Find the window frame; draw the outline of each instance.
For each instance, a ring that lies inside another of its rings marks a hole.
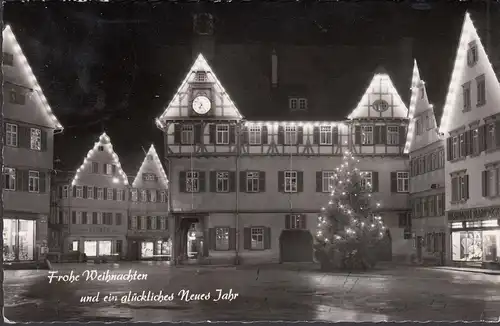
[[[38,171],[29,170],[28,175],[28,191],[31,193],[40,193],[40,172]]]
[[[297,126],[293,125],[286,125],[284,126],[283,137],[283,141],[284,145],[296,145],[298,142],[298,130]]]
[[[260,172],[256,171],[247,171],[246,174],[246,192],[249,193],[258,193],[260,190]]]
[[[215,227],[215,250],[218,251],[226,251],[230,250],[229,236],[230,228],[228,227]]]
[[[289,220],[287,222],[288,226],[287,230],[305,230],[306,228],[306,216],[303,214],[290,214],[285,217]]]
[[[288,170],[283,172],[284,180],[284,188],[283,188],[285,193],[297,193],[298,191],[298,171],[292,170]]]
[[[186,187],[186,192],[191,193],[198,193],[200,190],[200,183],[199,185],[200,179],[200,175],[198,171],[186,171],[186,182],[185,189]]]
[[[36,151],[41,151],[42,149],[42,130],[39,128],[30,128],[30,149]]]
[[[360,178],[360,183],[361,191],[366,192],[372,192],[373,190],[373,172],[371,171],[361,171],[359,172]],[[369,175],[369,177],[367,177],[365,176]],[[368,181],[369,179],[369,183]]]
[[[409,182],[410,176],[409,178],[409,173],[405,171],[398,171],[397,173],[396,171],[397,185],[397,192],[400,193],[405,193],[409,192]]]
[[[387,145],[400,145],[399,142],[400,133],[399,126],[392,126],[390,125],[386,127],[387,129],[387,137],[386,141]],[[395,129],[391,131],[391,128],[395,128]]]
[[[18,131],[19,129],[17,124],[7,123],[6,124],[5,132],[6,131],[5,141],[6,139],[5,145],[11,147],[18,147]]]
[[[262,143],[262,126],[256,125],[252,125],[248,127],[248,141],[249,145],[261,145]]]
[[[335,186],[334,177],[336,173],[334,172],[336,171],[322,171],[322,192],[326,193],[330,193],[332,191],[331,188],[333,188]]]
[[[4,181],[3,179],[4,184],[4,188],[3,189],[7,191],[16,191],[16,170],[15,168],[7,167],[4,166],[3,171],[3,175]]]
[[[319,128],[319,144],[322,145],[332,145],[333,143],[333,126],[331,125],[320,125]]]
[[[192,124],[182,124],[181,126],[180,143],[183,145],[190,145],[194,144],[194,125]]]
[[[361,128],[361,144],[364,145],[374,145],[374,126],[372,125],[362,125]]]
[[[230,189],[229,190],[229,185],[230,179],[229,181],[230,176],[228,171],[216,171],[216,192],[221,193],[228,193]]]
[[[264,235],[265,231],[263,227],[251,227],[250,230],[250,238],[251,236],[250,243],[250,249],[253,250],[264,250],[265,248],[264,239]],[[256,238],[256,240],[254,240],[254,235]]]
[[[230,125],[228,124],[216,124],[215,136],[215,140],[217,145],[228,145],[230,141]]]

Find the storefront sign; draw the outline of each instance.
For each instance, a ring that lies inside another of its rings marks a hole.
[[[475,208],[458,211],[451,211],[447,213],[449,221],[457,221],[472,220],[479,219],[477,220],[488,218],[488,219],[492,218],[496,218],[500,217],[500,206],[494,207],[485,207]]]
[[[71,229],[72,234],[73,233],[121,233],[123,232],[119,229],[113,227],[105,226],[95,226],[77,225],[73,225]]]

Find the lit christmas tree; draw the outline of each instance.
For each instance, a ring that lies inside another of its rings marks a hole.
[[[371,192],[371,184],[365,180],[356,165],[359,161],[349,152],[345,152],[343,159],[343,163],[337,168],[330,184],[331,197],[327,207],[323,207],[318,222],[317,243],[315,249],[316,256],[325,270],[338,269],[366,269],[374,267],[377,260],[379,245],[386,232],[381,217],[376,213],[376,209],[380,207],[380,203],[373,204]]]

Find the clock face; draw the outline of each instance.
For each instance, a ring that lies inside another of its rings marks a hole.
[[[387,110],[389,106],[387,102],[383,100],[376,100],[372,105],[373,109],[378,112],[383,112]]]
[[[211,108],[211,102],[209,98],[205,96],[198,96],[193,100],[192,105],[192,107],[194,111],[198,114],[206,114]]]

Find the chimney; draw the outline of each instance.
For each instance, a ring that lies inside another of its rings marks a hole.
[[[272,50],[271,59],[271,84],[273,88],[279,87],[278,86],[278,57],[276,53],[275,49]]]

